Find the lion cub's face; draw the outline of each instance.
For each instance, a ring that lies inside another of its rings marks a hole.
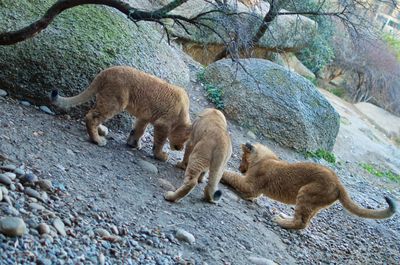
[[[169,142],[170,146],[170,149],[174,151],[176,150],[178,151],[183,150],[185,143],[189,138],[191,130],[191,125],[186,125],[184,126],[180,126],[173,130],[168,137]]]
[[[243,154],[241,160],[239,169],[241,173],[245,174],[247,172],[249,165],[250,160],[249,162],[250,155],[252,151],[253,147],[252,145],[247,143],[248,144],[242,144],[241,146]]]

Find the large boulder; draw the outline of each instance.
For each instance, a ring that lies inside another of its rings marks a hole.
[[[230,119],[236,120],[239,124],[276,141],[281,144],[302,151],[313,151],[319,149],[332,150],[339,128],[339,115],[330,104],[320,93],[312,83],[301,76],[267,60],[259,59],[239,60],[240,65],[228,60],[220,60],[206,67],[205,76],[206,82],[212,84],[222,90],[223,96],[224,111]]]
[[[228,0],[227,3],[231,12],[236,11],[241,15],[233,16],[226,16],[222,13],[211,13],[205,16],[202,22],[208,25],[213,31],[206,28],[201,28],[190,25],[185,26],[188,30],[183,29],[178,23],[170,23],[170,30],[172,34],[176,36],[181,43],[185,51],[192,55],[193,58],[204,64],[208,64],[214,61],[215,56],[224,48],[225,42],[228,42],[235,35],[239,37],[240,43],[245,43],[249,46],[252,46],[251,39],[262,23],[264,17],[270,8],[268,2],[260,1],[256,6],[250,7],[236,0]],[[297,51],[307,46],[312,39],[318,27],[316,22],[304,16],[292,15],[283,15],[278,17],[270,24],[269,28],[256,45],[253,50],[252,57],[264,58],[269,55],[269,51]],[[169,13],[184,16],[188,18],[192,18],[215,9],[217,4],[214,0],[209,1],[201,0],[189,0]],[[172,0],[156,0],[160,3],[165,4]],[[214,31],[218,32],[220,36],[216,35]],[[224,40],[219,37],[223,36]]]
[[[189,69],[172,47],[167,44],[162,35],[151,23],[139,23],[135,24],[113,9],[97,5],[86,5],[70,9],[62,13],[51,23],[49,27],[35,37],[11,46],[0,46],[0,88],[5,90],[14,97],[27,99],[37,104],[47,104],[48,94],[55,88],[59,89],[62,95],[75,95],[87,87],[97,73],[103,69],[115,65],[129,65],[155,75],[172,83],[185,87],[189,82]],[[5,0],[0,2],[0,32],[19,29],[42,16],[45,12],[55,1],[51,0],[34,1],[30,0]],[[81,116],[88,106],[78,109]]]

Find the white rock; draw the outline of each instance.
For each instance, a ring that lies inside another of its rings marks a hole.
[[[13,180],[12,181],[16,179],[16,174],[11,172],[7,172],[2,174],[6,176],[11,179],[9,180]]]
[[[195,237],[190,233],[182,229],[178,229],[175,236],[178,240],[185,241],[191,244],[195,242]]]
[[[1,188],[0,191],[0,203],[3,199],[3,193]]]
[[[1,89],[0,90],[0,97],[4,97],[7,96],[7,92],[5,90]]]
[[[149,162],[144,160],[139,159],[137,162],[138,165],[143,169],[151,173],[157,174],[158,172],[158,170],[156,166]]]
[[[12,182],[10,178],[4,174],[0,174],[0,183],[3,184],[8,185],[12,184]]]
[[[105,263],[105,257],[103,253],[100,253],[98,258],[99,262],[100,265],[104,265]]]
[[[45,209],[45,207],[37,203],[33,202],[29,204],[30,208],[31,208],[35,210],[41,210],[41,211]]]
[[[20,218],[14,217],[5,217],[1,219],[0,220],[0,233],[4,234],[4,235],[12,237],[16,236],[20,236],[24,234],[26,230],[26,226],[24,221]]]
[[[110,235],[110,233],[106,230],[102,228],[98,228],[94,230],[95,234],[101,237],[109,237]]]
[[[248,137],[254,140],[258,139],[257,138],[257,137],[252,131],[248,131],[247,134]]]
[[[250,260],[252,264],[257,265],[279,265],[273,261],[269,259],[258,257],[250,256],[249,259]]]
[[[55,220],[54,218],[53,225],[54,227],[60,235],[65,236],[66,236],[65,226],[61,219],[60,218],[56,218]]]

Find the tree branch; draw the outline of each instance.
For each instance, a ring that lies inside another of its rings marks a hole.
[[[0,33],[0,45],[11,45],[33,37],[46,28],[55,18],[59,14],[68,9],[81,5],[91,4],[100,5],[104,5],[115,8],[126,15],[131,20],[135,22],[143,20],[148,21],[153,21],[158,23],[158,20],[167,17],[167,13],[189,0],[176,0],[157,10],[153,11],[144,11],[134,8],[127,3],[119,0],[59,0],[54,5],[49,8],[42,18],[31,24],[19,30]]]

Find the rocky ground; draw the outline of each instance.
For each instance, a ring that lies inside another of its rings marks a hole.
[[[58,116],[50,115],[34,106],[26,106],[8,97],[0,97],[0,155],[0,174],[0,264],[275,264],[398,264],[400,257],[400,219],[399,214],[388,220],[369,220],[351,216],[339,203],[323,211],[313,219],[309,228],[302,231],[286,231],[274,224],[271,217],[278,212],[292,214],[292,207],[264,198],[253,203],[241,200],[232,192],[222,185],[223,197],[218,205],[208,204],[201,200],[203,183],[180,203],[172,204],[163,199],[164,192],[181,184],[183,172],[173,166],[182,156],[183,152],[170,152],[170,159],[165,164],[151,158],[151,129],[146,133],[142,150],[134,151],[124,146],[128,131],[111,131],[107,146],[101,148],[88,142],[84,125],[81,120],[74,120],[66,115]],[[383,196],[388,195],[400,200],[400,188],[398,184],[369,175],[359,165],[364,156],[341,157],[348,152],[343,148],[334,147],[340,162],[333,165],[321,160],[316,161],[334,169],[342,179],[355,201],[368,208],[386,207]],[[230,170],[237,170],[240,155],[239,144],[248,141],[259,141],[268,145],[284,159],[291,161],[306,160],[303,156],[278,146],[230,123],[230,129],[235,152],[229,163]],[[193,86],[188,90],[192,103],[191,109],[193,116],[203,108],[209,106],[201,86],[195,79],[197,68],[191,67]],[[337,141],[344,147],[348,134],[342,129]],[[7,236],[19,233],[24,235],[15,237]],[[399,150],[393,147],[394,155]]]

